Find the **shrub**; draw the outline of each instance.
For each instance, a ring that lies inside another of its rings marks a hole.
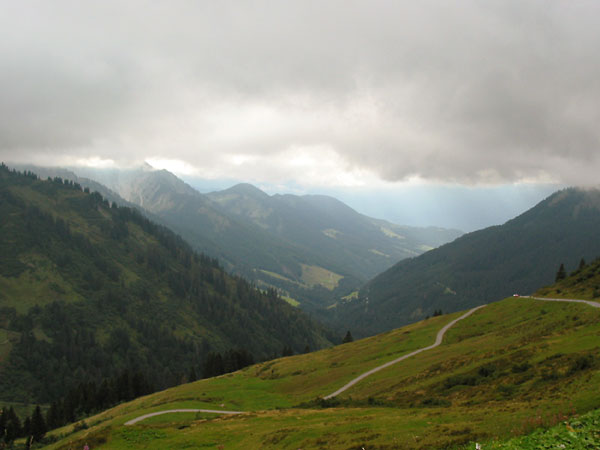
[[[447,407],[451,406],[451,402],[445,399],[442,399],[434,397],[428,397],[424,399],[423,399],[421,403],[422,406],[436,406]]]
[[[513,395],[516,391],[518,387],[513,384],[502,384],[497,387],[497,391],[503,396],[505,397],[509,397]]]
[[[517,364],[513,365],[511,369],[513,373],[521,373],[525,372],[531,368],[531,365],[527,362],[523,362],[525,363]]]
[[[496,369],[495,367],[487,365],[488,366],[481,366],[478,370],[478,375],[482,377],[488,377],[492,376],[495,373]]]
[[[444,385],[446,389],[452,388],[452,387],[460,385],[473,386],[479,383],[478,377],[471,375],[456,375],[450,377],[445,380]]]
[[[578,357],[571,365],[568,374],[572,374],[576,372],[588,369],[593,367],[594,360],[593,355],[584,355]]]
[[[87,423],[83,420],[74,425],[73,428],[73,432],[75,432],[83,430],[88,429],[88,427]]]

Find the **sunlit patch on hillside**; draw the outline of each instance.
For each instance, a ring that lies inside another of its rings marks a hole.
[[[336,288],[339,282],[343,277],[343,276],[318,266],[312,266],[301,264],[302,270],[302,280],[309,286],[321,285],[327,289],[332,290]]]
[[[322,231],[325,235],[334,239],[337,239],[338,235],[342,233],[341,232],[337,230],[333,229],[327,229]]]
[[[405,239],[405,237],[401,235],[396,233],[392,230],[390,228],[384,227],[380,227],[381,230],[386,236],[395,238],[400,239]]]
[[[369,249],[369,253],[370,252],[376,255],[385,257],[389,257],[391,256],[375,249]]]

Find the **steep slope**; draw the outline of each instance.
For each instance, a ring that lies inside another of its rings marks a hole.
[[[371,277],[403,258],[416,255],[461,235],[458,231],[433,228],[422,229],[400,226],[362,216],[344,204],[330,197],[318,196],[269,195],[248,184],[238,185],[224,191],[203,195],[166,170],[153,170],[148,166],[133,170],[93,170],[75,169],[80,173],[96,179],[118,193],[126,200],[144,208],[180,234],[197,249],[219,258],[227,269],[251,279],[264,288],[275,287],[288,296],[300,301],[302,308],[317,311],[335,302],[336,298],[355,290]]]
[[[581,304],[546,302],[530,299],[510,298],[486,306],[458,323],[448,331],[441,346],[419,354],[378,372],[331,401],[322,400],[323,396],[340,387],[360,373],[432,343],[438,330],[463,313],[439,316],[383,334],[318,352],[279,359],[247,368],[230,375],[187,384],[125,404],[87,420],[91,427],[62,439],[50,448],[64,449],[92,441],[95,448],[177,448],[181,446],[239,448],[396,448],[446,448],[475,441],[512,436],[530,431],[532,427],[552,424],[554,420],[600,407],[600,395],[597,389],[600,378],[597,336],[600,331],[600,309]],[[193,413],[171,414],[148,419],[130,427],[123,424],[143,414],[177,408],[225,409],[250,413],[227,418]],[[71,427],[58,431],[69,434]]]
[[[240,184],[226,190],[207,195],[227,212],[251,222],[267,230],[285,240],[306,248],[319,257],[319,261],[326,261],[331,271],[348,272],[361,279],[367,279],[388,268],[393,262],[409,257],[418,255],[434,247],[457,238],[461,233],[457,231],[432,228],[421,228],[401,226],[362,215],[333,197],[314,195],[299,196],[293,195],[268,195],[253,186],[246,184]]]
[[[284,242],[251,223],[243,223],[220,210],[213,202],[167,171],[157,171],[146,165],[142,168],[125,170],[110,169],[104,170],[77,168],[77,173],[87,176],[82,178],[73,172],[55,168],[38,168],[31,166],[20,166],[20,168],[42,173],[46,176],[61,176],[87,186],[92,176],[102,188],[97,190],[119,204],[136,207],[150,218],[178,232],[196,249],[219,259],[228,270],[252,279],[261,281],[259,276],[276,271],[286,277],[294,278],[296,273],[301,273],[302,269],[298,261],[310,259],[299,248]]]
[[[158,388],[176,384],[212,351],[224,351],[231,348],[245,348],[259,360],[279,354],[284,346],[300,351],[306,347],[317,348],[330,344],[323,329],[279,298],[274,291],[263,294],[243,279],[227,275],[215,260],[195,253],[177,236],[164,227],[152,223],[135,210],[112,205],[96,193],[82,192],[80,185],[58,179],[41,181],[34,175],[11,172],[2,164],[0,171],[0,331],[3,337],[0,355],[0,400],[48,401],[62,395],[78,383],[102,380],[126,370],[142,373]]]
[[[59,178],[71,181],[80,185],[84,188],[88,188],[92,192],[98,192],[105,199],[112,203],[116,203],[121,206],[136,207],[134,203],[128,202],[113,190],[107,187],[106,185],[86,177],[79,176],[71,170],[58,167],[43,167],[30,164],[12,164],[8,167],[23,173],[28,172],[36,174],[41,180]],[[152,220],[156,221],[157,217],[153,215]]]
[[[589,261],[600,254],[600,190],[581,190],[572,188],[557,192],[520,216],[504,224],[467,234],[452,242],[415,258],[402,261],[368,283],[361,291],[357,299],[337,307],[338,320],[361,336],[393,328],[432,315],[435,310],[454,311],[497,300],[513,293],[529,293],[553,281],[560,262],[570,269],[575,268],[582,257]]]
[[[583,259],[577,269],[563,279],[558,280],[555,284],[538,290],[534,295],[537,296],[555,298],[574,298],[578,299],[600,301],[600,256],[588,265]]]
[[[169,172],[162,170],[141,173],[131,180],[126,198],[158,216],[167,224],[179,233],[196,248],[216,256],[225,263],[227,269],[257,282],[260,287],[267,288],[272,286],[281,287],[289,284],[293,288],[299,287],[300,295],[312,288],[302,283],[303,265],[314,265],[317,258],[300,245],[282,239],[259,226],[223,211],[206,196],[199,193]],[[311,303],[311,295],[302,296],[303,305],[311,309],[319,308],[319,302]],[[320,266],[331,266],[330,261],[319,261]],[[351,288],[359,284],[359,280],[352,280]],[[339,278],[351,275],[345,271]]]

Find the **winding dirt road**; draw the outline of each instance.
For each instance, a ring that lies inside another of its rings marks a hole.
[[[400,357],[396,359],[374,368],[358,376],[336,391],[324,397],[324,399],[330,399],[340,394],[365,378],[379,371],[415,355],[424,351],[432,349],[440,345],[446,332],[449,329],[459,321],[469,316],[478,310],[486,306],[487,305],[482,305],[469,310],[469,311],[446,325],[438,332],[435,343],[427,347],[422,348]]]
[[[160,415],[171,413],[194,412],[210,413],[217,414],[234,415],[244,413],[241,411],[227,411],[221,410],[199,409],[174,409],[172,410],[167,410],[150,413],[137,417],[125,423],[126,426],[132,425],[148,418]]]
[[[470,310],[464,314],[445,325],[437,334],[435,343],[427,347],[419,349],[395,359],[361,374],[336,391],[324,397],[324,399],[330,399],[340,394],[367,377],[377,372],[422,352],[432,349],[440,345],[446,332],[459,321],[464,319],[487,305],[481,305]],[[233,415],[242,414],[242,411],[229,411],[202,409],[173,409],[146,414],[133,419],[125,423],[125,425],[132,425],[150,417],[169,413],[188,412],[198,412]],[[577,303],[583,303],[596,308],[600,308],[600,303],[586,300],[572,299],[545,298],[529,296],[521,296],[521,298],[525,298],[544,301]]]
[[[576,299],[565,299],[551,298],[547,298],[528,296],[522,296],[523,298],[527,298],[544,301],[562,302],[581,303],[587,304],[593,307],[600,308],[600,303],[592,301]]]

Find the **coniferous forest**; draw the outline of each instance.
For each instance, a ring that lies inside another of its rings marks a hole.
[[[46,421],[52,426],[152,391],[189,381],[204,374],[208,376],[238,369],[254,361],[268,359],[279,354],[281,348],[288,346],[298,353],[307,346],[316,349],[328,344],[331,338],[326,331],[301,312],[282,301],[275,290],[262,292],[242,278],[229,276],[214,259],[193,252],[185,242],[167,229],[151,222],[134,209],[119,207],[71,182],[60,179],[42,180],[32,173],[17,173],[2,165],[0,169],[0,254],[0,331],[7,337],[0,350],[0,400],[51,404]]]

